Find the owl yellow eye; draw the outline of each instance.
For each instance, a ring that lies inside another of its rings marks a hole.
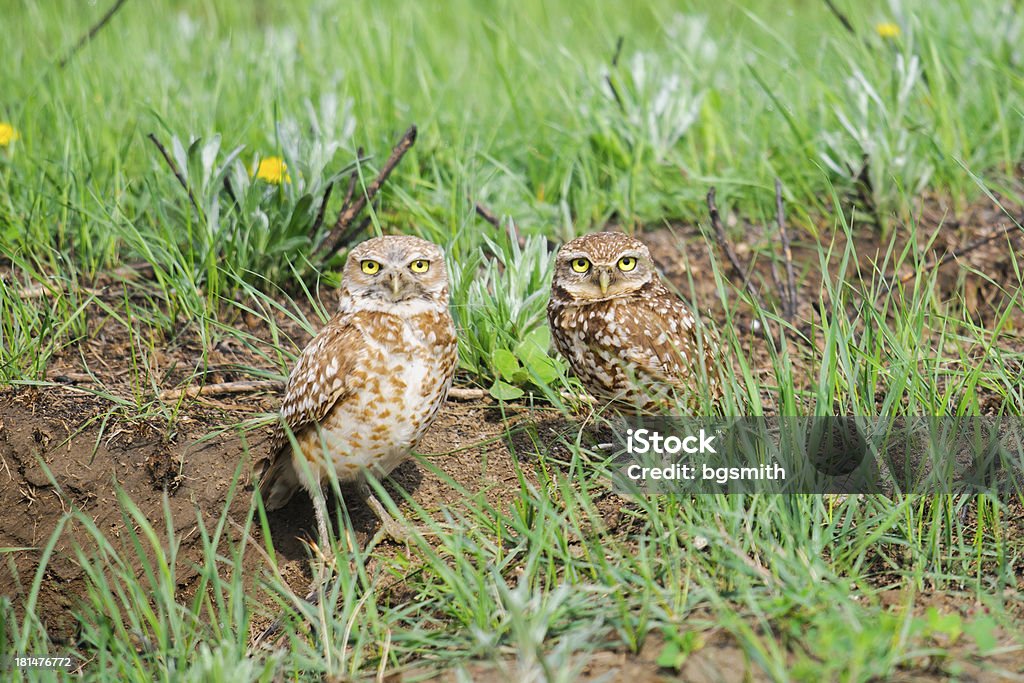
[[[378,273],[380,269],[380,265],[378,262],[371,260],[364,260],[360,263],[362,272],[368,274],[372,275]]]
[[[633,270],[636,266],[638,260],[634,257],[627,257],[629,256],[621,258],[618,262],[618,268],[622,271],[627,272]]]
[[[422,259],[412,261],[409,266],[411,271],[415,273],[423,273],[429,271],[430,262]]]
[[[590,268],[591,264],[589,260],[585,258],[577,258],[572,260],[571,266],[574,271],[578,273],[583,273],[587,272]]]

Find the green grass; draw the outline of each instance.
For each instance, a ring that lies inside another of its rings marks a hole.
[[[63,70],[54,63],[106,8],[85,3],[28,3],[5,16],[0,120],[16,127],[20,138],[0,153],[0,298],[0,382],[18,384],[44,382],[53,354],[77,356],[97,317],[129,332],[129,389],[97,390],[111,407],[103,422],[156,421],[172,432],[185,406],[161,403],[154,351],[194,333],[205,350],[222,340],[240,344],[253,360],[240,371],[254,377],[283,378],[299,349],[289,330],[313,331],[329,315],[343,254],[323,264],[315,250],[339,207],[350,168],[367,184],[403,130],[416,123],[420,135],[372,210],[372,229],[420,234],[447,249],[463,379],[541,410],[570,411],[578,385],[547,346],[544,311],[553,262],[547,243],[604,227],[707,225],[704,195],[714,184],[721,209],[769,226],[774,212],[774,178],[782,179],[792,231],[804,244],[823,238],[802,276],[825,273],[817,297],[825,314],[756,360],[751,339],[726,322],[753,314],[772,329],[781,324],[775,312],[758,310],[713,257],[710,272],[688,272],[689,280],[715,280],[720,302],[701,301],[695,286],[679,292],[701,310],[716,302],[727,370],[726,414],[1024,415],[1021,262],[1011,255],[1005,303],[984,326],[972,317],[963,288],[943,301],[934,270],[889,289],[887,275],[928,260],[905,243],[920,231],[914,208],[923,194],[946,197],[955,211],[997,195],[1012,201],[1024,149],[1024,27],[1010,2],[847,3],[853,36],[819,3],[731,2],[679,12],[675,3],[447,2],[441,12],[419,3],[259,2],[132,0]],[[593,654],[611,646],[638,653],[651,639],[664,643],[658,664],[677,670],[718,630],[731,636],[751,666],[778,680],[873,680],[925,662],[956,676],[964,655],[999,652],[993,633],[1020,634],[1004,589],[1018,588],[1023,546],[1005,499],[933,497],[823,499],[815,496],[640,497],[622,511],[628,532],[607,528],[596,507],[608,490],[606,465],[575,432],[558,445],[528,421],[506,426],[521,489],[501,508],[468,489],[459,507],[424,510],[413,496],[404,507],[430,535],[367,572],[361,562],[373,549],[324,551],[337,572],[317,608],[299,599],[274,572],[247,578],[227,509],[196,513],[204,551],[193,599],[177,596],[183,520],[147,519],[125,494],[120,503],[130,537],[113,542],[84,512],[72,510],[44,548],[27,594],[0,600],[0,656],[55,651],[34,608],[58,534],[66,523],[85,529],[93,550],[78,557],[86,571],[81,640],[71,646],[93,679],[267,680],[317,675],[365,677],[404,666],[459,667],[499,657],[515,680],[571,680]],[[285,622],[286,652],[247,656],[251,619],[276,607],[305,615]],[[988,610],[972,617],[910,608],[918,594],[961,590]],[[103,289],[103,277],[119,265],[152,263],[155,277],[120,296]],[[291,182],[272,185],[250,176],[260,158],[284,158]],[[191,199],[147,137],[151,132],[165,145],[192,191]],[[883,587],[903,588],[907,609],[888,609],[878,594]],[[269,538],[266,516],[254,501],[244,526]],[[338,180],[323,227],[312,230],[326,186]],[[184,378],[204,382],[210,365],[204,350]],[[477,201],[506,219],[498,230],[476,216]],[[397,601],[385,586],[397,577],[417,599]],[[270,337],[269,346],[237,322],[251,316]],[[777,259],[768,241],[748,244],[757,259]],[[898,23],[898,38],[877,35],[879,22]],[[276,566],[270,541],[259,549]],[[741,224],[729,237],[748,243]],[[430,476],[447,476],[425,459]]]

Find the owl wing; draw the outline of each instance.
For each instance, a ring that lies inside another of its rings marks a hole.
[[[323,419],[335,404],[352,394],[358,388],[353,382],[353,370],[364,364],[367,354],[358,314],[344,317],[339,314],[332,319],[303,350],[289,377],[269,453],[260,474],[259,485],[265,497],[277,487],[282,492],[274,501],[284,505],[294,489],[294,474],[291,470],[291,449],[286,447],[289,441],[286,429],[296,434],[305,427],[316,423]],[[279,506],[270,504],[268,510]],[[280,486],[286,480],[289,486]]]
[[[629,338],[624,346],[623,359],[634,368],[640,379],[653,383],[670,385],[681,391],[693,391],[694,381],[700,379],[698,367],[703,365],[709,373],[709,379],[714,382],[714,346],[713,333],[707,328],[701,328],[702,338],[698,338],[697,322],[692,314],[682,302],[673,298],[642,307],[637,318],[638,324],[629,328]],[[699,361],[697,355],[702,353],[703,357]]]

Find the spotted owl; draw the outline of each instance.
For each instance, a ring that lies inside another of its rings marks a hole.
[[[589,392],[597,399],[629,412],[671,412],[679,404],[695,409],[704,390],[713,401],[718,396],[721,384],[715,361],[716,341],[710,330],[701,327],[685,304],[662,283],[645,244],[623,233],[605,232],[584,235],[563,245],[557,255],[547,316],[555,344]]]
[[[442,250],[430,242],[411,236],[386,236],[367,240],[351,250],[343,271],[338,312],[305,347],[289,377],[270,454],[258,483],[267,510],[283,507],[301,485],[313,498],[322,543],[326,542],[325,506],[322,487],[332,467],[340,483],[354,482],[391,537],[400,539],[406,535],[368,490],[364,474],[369,471],[380,479],[394,470],[419,443],[446,398],[453,379],[457,360],[456,332],[448,306],[448,278]]]

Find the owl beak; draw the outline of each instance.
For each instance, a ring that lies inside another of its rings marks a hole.
[[[390,277],[391,290],[394,298],[396,301],[398,299],[401,287],[401,280],[398,273],[392,273]]]
[[[599,284],[601,291],[602,295],[606,295],[610,284],[610,273],[606,270],[602,270],[599,274]]]

